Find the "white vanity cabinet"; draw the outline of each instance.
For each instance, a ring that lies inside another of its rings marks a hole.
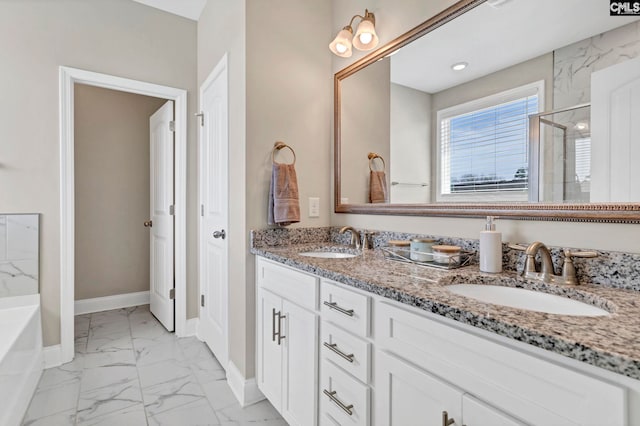
[[[318,281],[316,277],[260,259],[257,263],[258,302],[258,359],[257,371],[258,387],[290,425],[312,426],[317,424],[318,339],[317,293]]]
[[[470,426],[524,426],[524,423],[519,422],[500,411],[464,393],[464,391],[393,355],[384,351],[376,351],[376,378],[375,417],[377,425],[404,426],[444,425],[448,424]]]
[[[453,426],[516,426],[520,425],[625,426],[640,424],[640,382],[537,348],[370,293],[315,276],[259,257],[257,261],[258,307],[258,387],[291,425],[380,426],[443,425],[443,411]]]
[[[501,344],[435,318],[381,300],[376,303],[376,355],[386,351],[449,384],[489,406],[495,407],[494,414],[520,419],[524,424],[543,425],[623,426],[627,424],[626,401],[627,396],[624,388],[556,364],[546,360]],[[384,398],[384,381],[382,386],[376,386],[376,404],[386,405],[389,401]],[[484,416],[478,407],[474,407],[470,416]],[[468,426],[477,426],[466,420],[463,406],[462,421]],[[382,380],[377,374],[376,380]]]

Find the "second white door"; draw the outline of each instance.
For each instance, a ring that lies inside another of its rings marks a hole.
[[[202,85],[200,91],[201,114],[200,129],[200,168],[199,177],[200,189],[199,266],[199,280],[201,295],[200,320],[198,332],[199,337],[204,340],[222,365],[226,370],[228,359],[228,181],[228,133],[227,62],[225,56]]]
[[[172,124],[174,113],[173,101],[168,101],[150,117],[150,209],[151,223],[150,250],[150,309],[152,313],[163,325],[169,331],[174,331],[174,218],[173,214],[174,184],[174,140]]]

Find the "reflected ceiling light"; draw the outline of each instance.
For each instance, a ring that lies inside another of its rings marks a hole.
[[[468,66],[468,63],[466,62],[460,62],[456,63],[451,66],[452,70],[456,71],[460,71],[464,69]]]
[[[585,130],[587,130],[589,126],[587,122],[577,122],[574,127],[575,129],[580,131]]]
[[[366,9],[364,16],[356,15],[352,17],[350,23],[341,30],[330,44],[329,47],[332,52],[338,56],[343,57],[350,57],[352,54],[352,46],[359,50],[366,51],[373,49],[378,45],[379,40],[375,30],[375,15]],[[353,29],[352,24],[356,18],[360,18],[361,21],[357,28],[355,36],[353,36]]]

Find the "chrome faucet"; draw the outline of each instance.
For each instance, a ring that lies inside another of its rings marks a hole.
[[[548,283],[574,285],[579,284],[576,277],[576,273],[572,257],[579,257],[587,258],[599,256],[596,252],[586,251],[571,252],[568,248],[563,250],[564,258],[563,266],[561,275],[556,275],[555,270],[549,249],[541,242],[535,242],[526,247],[516,244],[509,244],[508,246],[513,249],[525,252],[526,256],[524,268],[521,274],[524,278],[535,279]],[[538,271],[535,259],[539,252],[541,256],[541,270]]]
[[[361,244],[360,235],[357,230],[350,226],[343,226],[339,231],[340,234],[344,234],[345,232],[350,231],[351,232],[351,236],[350,247],[357,249],[361,249]]]

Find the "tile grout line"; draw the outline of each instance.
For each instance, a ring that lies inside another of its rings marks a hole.
[[[133,350],[136,374],[138,380],[140,396],[142,403],[143,409],[145,416],[145,421],[147,426],[149,425],[149,416],[147,410],[143,392],[138,363],[138,359],[136,350],[133,338],[133,334],[132,330],[133,330],[131,322],[130,311],[127,314],[127,322],[129,326],[129,331],[131,342],[131,346]]]

